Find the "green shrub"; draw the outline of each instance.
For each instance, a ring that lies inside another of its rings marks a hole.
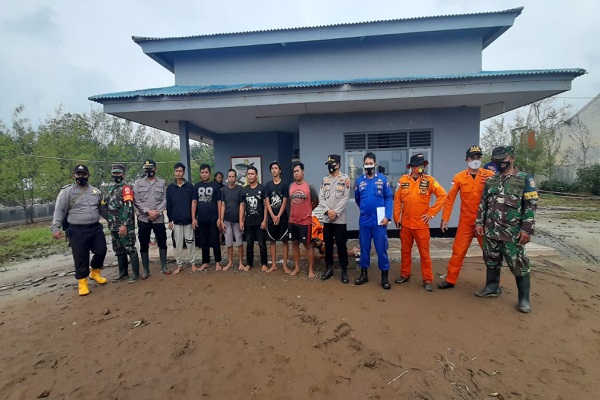
[[[576,193],[579,191],[580,185],[576,183],[571,183],[563,182],[555,180],[547,180],[542,182],[538,186],[540,190],[555,192],[570,193]]]
[[[595,195],[600,195],[600,164],[595,164],[590,166],[578,169],[577,172],[577,183],[581,189],[579,190]]]

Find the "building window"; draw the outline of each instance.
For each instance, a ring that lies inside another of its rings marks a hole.
[[[344,171],[350,178],[353,183],[358,176],[363,173],[363,157],[366,152],[371,151],[376,154],[377,163],[387,177],[394,189],[400,176],[407,173],[406,165],[413,154],[422,152],[429,162],[428,172],[432,171],[431,158],[432,130],[416,130],[414,131],[378,132],[353,132],[344,134],[344,154],[343,165]]]

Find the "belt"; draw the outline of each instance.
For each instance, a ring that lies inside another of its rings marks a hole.
[[[101,225],[99,222],[95,222],[97,223],[87,224],[69,224],[70,229],[72,227],[73,227],[81,229],[88,229],[97,227]]]

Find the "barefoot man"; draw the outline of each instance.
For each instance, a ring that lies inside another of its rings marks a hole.
[[[239,223],[242,210],[242,187],[237,184],[237,173],[234,169],[230,169],[227,174],[227,185],[222,188],[221,218],[220,225],[225,234],[225,244],[227,249],[228,263],[223,269],[225,271],[233,267],[234,245],[238,250],[239,263],[238,270],[244,270],[243,257],[243,249],[242,234]]]
[[[300,252],[299,246],[302,241],[306,252],[308,261],[308,278],[315,278],[314,267],[314,255],[312,249],[311,233],[312,227],[312,211],[318,206],[319,202],[318,193],[315,188],[304,180],[304,164],[298,161],[293,164],[293,173],[294,181],[289,188],[290,205],[289,230],[289,236],[293,242],[293,256],[295,268],[289,275],[295,276],[300,270],[299,264]]]

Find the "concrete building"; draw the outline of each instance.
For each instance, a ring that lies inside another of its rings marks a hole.
[[[556,167],[552,178],[558,181],[563,182],[571,183],[575,181],[577,177],[577,169],[581,167],[600,163],[600,93],[583,107],[575,113],[561,126],[560,133],[563,139],[561,148],[562,154],[561,164]]]
[[[189,166],[189,138],[214,144],[216,169],[223,171],[244,160],[257,163],[262,170],[262,182],[269,179],[268,163],[278,159],[284,168],[284,178],[291,181],[291,160],[297,157],[306,163],[306,180],[318,187],[326,171],[324,164],[329,153],[342,154],[343,170],[353,178],[362,172],[362,157],[367,150],[374,151],[392,183],[406,172],[407,161],[412,153],[423,152],[431,163],[427,170],[448,189],[453,174],[466,167],[463,161],[466,148],[479,142],[480,121],[570,89],[572,80],[586,72],[581,69],[482,71],[482,51],[513,25],[523,8],[496,12],[427,17],[238,33],[166,38],[133,37],[143,52],[174,74],[174,86],[98,95],[89,99],[102,104],[107,113],[180,135],[182,162]],[[353,200],[349,206],[349,229],[357,230],[358,210]],[[439,227],[439,215],[430,226]],[[450,223],[456,224],[458,211]]]

